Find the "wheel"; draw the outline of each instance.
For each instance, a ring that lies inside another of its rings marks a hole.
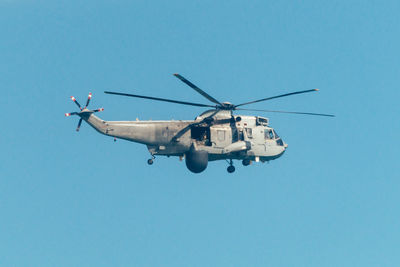
[[[235,167],[231,165],[230,167],[229,165],[227,169],[228,173],[233,173],[235,171]]]
[[[242,162],[243,166],[246,166],[250,165],[250,160],[248,159],[244,159]]]
[[[152,165],[154,161],[152,160],[154,159],[148,159],[147,163],[150,165]]]

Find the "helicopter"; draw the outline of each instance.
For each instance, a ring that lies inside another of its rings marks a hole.
[[[83,120],[98,132],[116,139],[122,139],[146,145],[151,155],[147,162],[151,166],[154,162],[155,156],[177,156],[181,161],[185,159],[186,166],[192,173],[202,173],[207,167],[209,161],[226,160],[228,164],[227,170],[229,174],[236,171],[232,160],[241,160],[244,167],[254,162],[268,162],[283,156],[288,146],[269,124],[269,119],[261,116],[233,115],[234,111],[268,112],[333,117],[335,115],[315,113],[241,108],[243,106],[284,97],[300,94],[315,92],[320,89],[314,89],[292,92],[238,104],[233,104],[229,102],[221,102],[210,95],[179,74],[173,75],[212,103],[206,104],[117,92],[105,91],[106,94],[146,99],[207,108],[209,109],[197,116],[194,120],[146,121],[105,121],[93,114],[105,110],[102,108],[93,110],[87,109],[93,94],[89,93],[85,106],[81,106],[75,97],[71,96],[72,101],[81,109],[77,112],[65,113],[66,117],[76,115],[80,117],[76,131],[80,129]]]

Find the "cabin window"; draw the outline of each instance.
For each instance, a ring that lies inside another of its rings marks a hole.
[[[245,128],[246,133],[248,138],[253,138],[252,131],[252,129],[250,128]]]
[[[244,140],[244,137],[243,130],[239,130],[239,140],[242,141]]]

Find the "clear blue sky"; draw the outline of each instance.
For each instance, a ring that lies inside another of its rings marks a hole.
[[[377,266],[400,266],[400,189],[399,160],[400,10],[399,1],[96,1],[1,0],[0,5],[0,104],[2,127],[0,143],[0,266]],[[220,100],[238,103],[291,91],[321,88],[321,92],[254,104],[252,108],[334,113],[337,118],[268,114],[271,124],[289,145],[287,153],[274,162],[243,167],[238,161],[236,173],[228,175],[226,162],[212,162],[206,171],[198,175],[191,174],[177,158],[158,158],[153,166],[147,166],[148,153],[145,146],[102,136],[84,123],[79,133],[74,132],[78,118],[65,118],[64,113],[78,110],[69,98],[72,94],[83,103],[89,91],[93,93],[92,108],[104,107],[101,117],[107,120],[164,119],[192,119],[205,109],[104,95],[104,89],[207,103],[202,97],[171,75],[177,71]]]

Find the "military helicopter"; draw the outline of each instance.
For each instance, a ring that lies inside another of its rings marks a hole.
[[[226,160],[229,165],[226,170],[232,174],[235,170],[232,160],[241,160],[243,165],[247,166],[254,162],[267,162],[281,157],[284,153],[288,146],[278,135],[274,129],[270,127],[268,118],[258,116],[234,115],[232,111],[246,111],[269,112],[334,117],[334,115],[317,113],[282,111],[273,110],[245,109],[240,107],[247,105],[293,95],[314,92],[319,89],[313,89],[288,93],[256,100],[235,105],[229,102],[220,102],[180,75],[173,75],[214,104],[204,104],[147,96],[116,92],[104,91],[107,94],[139,98],[200,107],[211,108],[198,116],[193,120],[163,121],[105,121],[93,114],[105,110],[101,108],[93,110],[87,109],[93,94],[89,93],[86,104],[83,108],[74,97],[70,97],[81,111],[66,113],[65,116],[78,115],[80,119],[76,130],[79,131],[82,121],[86,122],[101,134],[114,137],[114,142],[118,138],[146,145],[151,155],[147,163],[152,165],[156,156],[177,156],[181,160],[185,159],[187,168],[194,173],[200,173],[206,169],[209,161]]]

